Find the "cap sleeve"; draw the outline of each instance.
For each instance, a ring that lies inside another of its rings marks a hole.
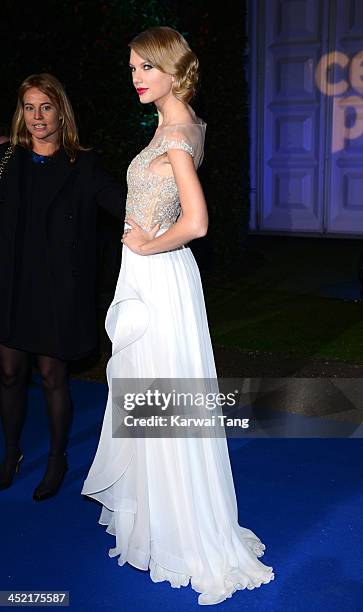
[[[198,167],[201,163],[203,158],[204,152],[205,124],[182,124],[178,125],[168,126],[163,129],[163,138],[162,147],[165,152],[172,149],[177,149],[185,151],[192,156],[195,166]]]

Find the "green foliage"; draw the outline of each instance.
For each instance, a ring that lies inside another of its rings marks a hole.
[[[115,173],[123,178],[131,155],[144,145],[155,124],[155,112],[153,107],[144,108],[139,102],[132,86],[128,63],[129,55],[128,42],[139,32],[151,26],[167,24],[176,27],[175,20],[166,6],[157,0],[146,1],[136,0],[77,0],[48,0],[47,10],[35,11],[32,4],[5,2],[1,4],[0,35],[7,59],[2,68],[2,82],[6,84],[2,89],[0,104],[0,120],[10,122],[16,99],[16,92],[22,80],[31,73],[52,72],[63,82],[70,97],[77,117],[82,142],[103,152],[107,166]]]

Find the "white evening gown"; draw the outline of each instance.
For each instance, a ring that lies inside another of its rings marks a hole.
[[[198,603],[202,605],[220,603],[241,588],[253,589],[274,579],[273,569],[257,559],[264,554],[265,546],[252,531],[238,525],[237,504],[226,438],[112,438],[112,404],[109,392],[98,449],[81,493],[99,501],[102,506],[99,524],[107,526],[107,532],[116,536],[115,547],[108,552],[111,557],[117,556],[119,565],[129,563],[137,568],[149,571],[153,582],[168,580],[173,588],[190,583],[193,589],[199,593]],[[149,256],[139,256],[124,246],[121,267],[114,298],[106,316],[106,330],[112,342],[112,354],[107,367],[107,376],[110,390],[112,378],[217,378],[199,271],[191,250],[187,247]],[[150,144],[133,159],[127,173],[128,184],[127,213],[147,230],[160,221],[159,235],[174,223],[181,211],[175,177],[157,175],[151,162],[171,148],[183,149],[192,155],[196,168],[202,161],[206,124],[195,115],[195,123],[158,128]]]

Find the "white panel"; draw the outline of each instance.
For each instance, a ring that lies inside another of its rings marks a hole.
[[[363,188],[363,171],[357,172],[349,171],[344,173],[342,180],[342,194],[343,208],[348,211],[352,212],[363,211],[363,202],[362,198]]]
[[[332,234],[363,235],[363,79],[363,2],[355,0],[337,0],[335,27],[331,33],[332,47],[340,53],[337,63],[332,67],[329,77],[333,83],[338,84],[339,88],[328,99],[330,122],[328,126],[327,141],[329,149],[330,169],[326,193],[326,205],[327,231]]]
[[[343,0],[342,4],[339,8],[339,18],[341,19],[340,28],[340,33],[342,37],[363,37],[363,4],[362,0]]]
[[[274,88],[273,97],[275,101],[282,99],[292,101],[295,99],[316,100],[316,89],[314,77],[313,59],[305,54],[303,48],[300,54],[295,52],[293,55],[290,49],[284,49],[280,57],[277,56],[272,59],[273,72],[274,80],[273,79]]]
[[[313,155],[314,131],[314,115],[309,115],[303,112],[281,114],[275,113],[275,132],[273,146],[274,155],[286,155],[290,156],[294,154],[311,156]]]
[[[320,41],[324,38],[321,29],[323,18],[322,3],[311,0],[265,0],[264,5],[263,27],[266,32],[264,47],[264,95],[263,156],[258,193],[259,225],[261,231],[322,232],[323,208],[322,204],[323,178],[318,169],[324,161],[323,139],[320,131],[324,121],[324,111],[321,104],[322,95],[315,83],[315,68],[323,49]]]
[[[317,206],[311,208],[311,202],[313,198],[313,194],[316,188],[317,176],[315,169],[272,168],[271,173],[272,180],[271,198],[268,199],[264,212],[264,230],[286,231],[290,230],[295,232],[299,231],[306,232],[310,232],[319,230],[320,225]]]
[[[267,1],[271,8],[271,19],[267,23],[273,31],[268,36],[278,43],[293,41],[309,40],[311,42],[319,38],[320,22],[319,24],[320,14],[316,9],[317,2],[306,0],[277,0],[270,2]]]

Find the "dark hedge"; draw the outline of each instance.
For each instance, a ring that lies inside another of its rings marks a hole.
[[[201,87],[193,105],[196,111],[208,124],[205,157],[200,173],[210,212],[210,229],[207,237],[191,245],[201,267],[205,272],[232,273],[240,264],[246,239],[249,210],[248,100],[245,76],[247,41],[245,0],[234,2],[228,0],[218,5],[199,0],[193,2],[124,0],[60,1],[50,0],[45,4],[2,1],[0,8],[1,65],[0,123],[9,123],[15,106],[17,89],[22,80],[31,73],[48,71],[56,75],[64,84],[74,106],[83,144],[94,147],[102,153],[107,167],[123,181],[129,161],[150,139],[156,120],[153,108],[145,108],[137,101],[131,82],[128,66],[128,42],[136,33],[153,25],[170,25],[182,32],[199,57],[201,66]],[[100,268],[103,291],[111,290],[118,270],[120,251],[119,230],[107,216],[100,213]]]

